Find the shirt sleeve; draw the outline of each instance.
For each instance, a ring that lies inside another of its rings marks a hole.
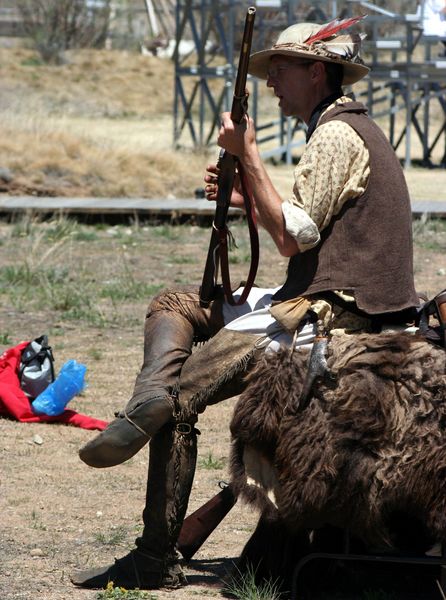
[[[282,211],[285,221],[287,231],[296,241],[300,252],[301,252],[314,247],[319,243],[320,238],[320,234],[317,226],[310,216],[306,213],[304,209],[290,202],[282,202]]]
[[[321,232],[341,209],[345,202],[363,194],[366,188],[370,172],[368,151],[363,140],[351,126],[341,120],[333,120],[316,128],[295,170],[294,177],[293,197],[284,202],[282,209],[287,230],[296,240],[301,251],[317,245],[319,238],[308,235],[310,225],[300,228],[295,225],[296,221],[300,221],[302,211],[308,216],[317,230]]]

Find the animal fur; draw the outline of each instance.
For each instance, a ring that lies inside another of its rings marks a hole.
[[[231,425],[233,438],[231,467],[234,487],[241,497],[258,507],[263,515],[279,518],[293,531],[317,528],[327,524],[349,528],[350,532],[377,548],[394,548],[399,546],[398,534],[395,529],[396,515],[419,519],[431,539],[446,540],[446,374],[446,353],[417,336],[400,333],[334,335],[327,364],[336,377],[335,383],[317,383],[310,405],[300,412],[298,402],[307,367],[308,354],[286,350],[263,356],[249,376],[247,388],[239,398]],[[261,458],[257,464],[269,465],[271,474],[246,473],[244,458],[254,454]],[[252,483],[253,479],[264,483],[264,487]]]

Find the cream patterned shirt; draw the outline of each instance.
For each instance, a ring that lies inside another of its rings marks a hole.
[[[296,239],[300,251],[304,251],[317,245],[320,238],[319,234],[330,222],[333,217],[339,212],[346,201],[359,196],[364,192],[368,182],[370,170],[369,163],[369,153],[362,139],[352,127],[346,123],[338,120],[332,120],[316,128],[294,172],[295,183],[293,189],[293,196],[281,204],[287,231]],[[323,114],[341,103],[351,102],[350,98],[343,96],[329,106]]]

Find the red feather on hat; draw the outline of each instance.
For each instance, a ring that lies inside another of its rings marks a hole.
[[[319,40],[323,40],[331,37],[339,31],[346,29],[365,17],[367,15],[360,15],[362,16],[343,19],[337,18],[325,25],[315,34],[309,37],[304,43],[309,45]]]

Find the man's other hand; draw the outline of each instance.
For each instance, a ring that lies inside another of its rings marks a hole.
[[[218,178],[219,170],[216,164],[209,164],[206,168],[206,173],[204,180],[206,184],[205,189],[206,198],[210,201],[214,201],[217,199],[218,185]],[[230,204],[233,207],[244,209],[244,202],[239,175],[236,173]]]

